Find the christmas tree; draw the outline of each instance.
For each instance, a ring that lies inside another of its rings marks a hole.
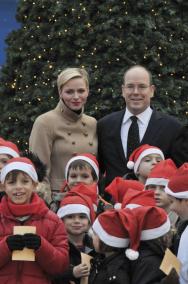
[[[3,66],[0,81],[1,136],[20,144],[20,148],[27,148],[29,135],[34,121],[38,115],[55,107],[58,101],[58,94],[56,84],[57,75],[66,67],[85,67],[90,76],[90,95],[85,111],[98,119],[106,114],[124,107],[124,102],[121,96],[121,89],[123,74],[128,67],[135,64],[140,64],[145,66],[151,71],[156,89],[156,93],[152,103],[157,109],[177,116],[182,120],[186,120],[188,113],[187,75],[188,71],[188,2],[183,0],[128,0],[124,1],[112,0],[105,1],[85,0],[75,1],[61,0],[57,1],[53,0],[20,0],[16,16],[20,25],[19,29],[10,33],[7,39],[7,63]]]

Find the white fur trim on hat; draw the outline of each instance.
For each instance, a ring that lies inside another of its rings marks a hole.
[[[133,260],[134,260],[138,259],[139,255],[139,252],[129,248],[130,249],[126,249],[125,254],[126,255],[128,259]]]
[[[169,188],[168,187],[167,185],[165,188],[165,193],[179,199],[188,199],[188,191],[174,192]]]
[[[110,235],[109,233],[105,231],[99,222],[98,219],[96,219],[92,227],[94,231],[104,243],[110,246],[114,247],[123,248],[128,246],[129,244],[129,239],[125,238],[121,238]]]
[[[145,187],[148,185],[155,185],[166,186],[168,183],[169,179],[161,178],[149,178],[146,180]]]
[[[69,204],[64,206],[63,206],[58,210],[57,214],[59,218],[62,218],[68,215],[75,214],[79,214],[83,213],[87,215],[87,216],[90,221],[90,211],[88,207],[84,205],[80,204]]]
[[[141,235],[140,239],[145,241],[148,240],[155,239],[164,235],[169,231],[171,226],[170,221],[167,215],[167,219],[166,222],[162,225],[156,228],[143,230],[141,231]]]
[[[128,204],[124,207],[127,208],[132,209],[137,208],[142,206],[138,204],[129,203],[131,204]]]
[[[2,168],[1,173],[1,183],[4,183],[6,177],[8,173],[14,170],[17,170],[22,171],[29,175],[34,182],[38,182],[38,177],[36,171],[32,165],[24,162],[12,162],[7,164]]]
[[[82,160],[88,162],[94,170],[96,174],[97,178],[99,178],[99,169],[95,162],[91,159],[87,157],[80,155],[81,156],[76,156],[70,159],[67,164],[65,168],[65,178],[67,181],[68,175],[68,171],[71,164],[73,162],[77,160]]]
[[[139,166],[142,159],[143,158],[148,155],[155,154],[159,154],[162,158],[164,161],[164,156],[162,151],[160,149],[154,148],[150,148],[148,149],[147,149],[143,151],[135,162],[134,167],[134,172],[136,175]]]
[[[19,156],[19,155],[16,151],[9,147],[4,146],[0,146],[0,154],[5,154],[9,155],[14,158],[20,157]]]

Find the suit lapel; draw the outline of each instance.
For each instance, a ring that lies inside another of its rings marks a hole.
[[[161,125],[160,120],[161,120],[161,116],[159,112],[157,112],[154,110],[151,116],[151,118],[150,120],[144,136],[141,142],[141,144],[151,144],[152,146],[153,141],[155,141],[156,134],[160,129]]]
[[[116,119],[116,124],[115,122],[113,126],[112,126],[114,130],[114,134],[116,138],[116,146],[115,146],[117,150],[117,151],[119,154],[120,158],[125,165],[126,165],[126,158],[124,152],[122,143],[121,138],[121,129],[122,121],[124,116],[125,110],[122,110],[119,114],[117,118]]]

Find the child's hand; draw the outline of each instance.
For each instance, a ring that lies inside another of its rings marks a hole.
[[[10,251],[17,250],[23,250],[23,249],[25,246],[25,244],[23,240],[23,236],[18,234],[14,235],[12,235],[8,236],[6,240],[8,247]]]
[[[87,265],[85,264],[80,264],[76,266],[74,266],[73,270],[73,274],[75,278],[79,278],[89,276],[89,269]]]
[[[30,233],[25,234],[23,235],[23,239],[25,246],[26,247],[30,249],[32,249],[37,250],[41,245],[41,237],[39,235]]]

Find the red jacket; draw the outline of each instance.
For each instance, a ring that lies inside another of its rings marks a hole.
[[[12,284],[47,284],[51,283],[50,276],[53,275],[64,272],[64,270],[68,268],[69,263],[67,238],[63,222],[51,211],[46,206],[41,199],[39,209],[36,214],[31,215],[30,218],[23,222],[21,222],[14,217],[7,206],[7,200],[5,196],[2,200],[0,207],[0,283],[3,284],[7,283]],[[8,247],[6,240],[7,236],[13,234],[13,227],[14,225],[36,226],[36,233],[41,236],[41,245],[39,249],[35,251],[36,259],[34,262],[30,261],[12,261],[11,258],[12,254]]]

